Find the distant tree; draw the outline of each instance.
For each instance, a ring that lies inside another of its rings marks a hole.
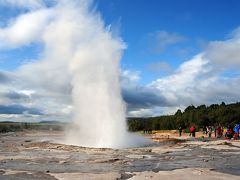
[[[130,131],[137,131],[142,130],[148,128],[152,128],[153,130],[170,129],[176,129],[180,126],[185,129],[189,127],[192,124],[194,124],[200,128],[204,126],[221,124],[226,126],[230,124],[233,125],[240,122],[240,101],[234,104],[230,104],[226,105],[223,101],[221,105],[213,104],[208,107],[205,105],[201,105],[195,108],[192,104],[189,106],[182,112],[179,108],[174,115],[162,116],[147,118],[129,118],[128,122],[128,126]]]

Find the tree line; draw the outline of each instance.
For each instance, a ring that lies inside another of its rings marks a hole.
[[[39,122],[40,123],[34,122],[18,122],[6,121],[2,121],[4,122],[0,122],[0,133],[14,132],[26,130],[49,130],[62,131],[66,125],[66,123],[63,123],[55,121],[51,121]]]
[[[212,126],[221,124],[223,126],[233,126],[238,123],[240,123],[240,102],[235,103],[231,104],[226,104],[223,102],[220,104],[213,104],[209,106],[201,105],[196,107],[192,105],[188,106],[183,112],[179,109],[174,115],[169,115],[153,117],[143,118],[128,118],[128,127],[129,131],[139,131],[148,129],[155,130],[170,130],[177,129],[181,126],[184,129],[188,129],[192,125],[196,125],[197,129],[201,128],[205,126]]]

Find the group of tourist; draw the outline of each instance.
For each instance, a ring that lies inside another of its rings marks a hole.
[[[223,137],[224,133],[224,127],[220,125],[216,126],[204,126],[203,129],[203,135],[207,135],[210,139],[211,138],[213,133],[215,138],[219,138]],[[239,139],[240,124],[236,124],[234,127],[229,125],[228,127],[227,125],[227,129],[225,133],[225,138],[228,139],[232,139],[232,138],[237,140],[238,139]],[[196,128],[195,126],[191,126],[189,129],[190,134],[189,135],[193,137],[195,137],[196,132]],[[181,136],[183,131],[182,127],[179,127],[179,136]]]
[[[224,127],[220,125],[218,126],[204,126],[203,129],[203,135],[206,134],[204,135],[208,135],[208,137],[212,137],[212,133],[214,132],[214,137],[218,137],[219,138],[223,136],[224,131]]]

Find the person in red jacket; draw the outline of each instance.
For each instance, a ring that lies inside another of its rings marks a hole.
[[[193,138],[194,136],[195,138],[196,128],[195,126],[191,126],[189,130],[190,130],[190,136],[191,134]]]

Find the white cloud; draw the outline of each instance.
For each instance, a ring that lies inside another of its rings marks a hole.
[[[156,93],[154,94],[160,94],[160,96],[167,101],[161,101],[166,104],[152,104],[150,109],[146,104],[133,110],[133,115],[146,115],[145,109],[153,115],[164,114],[173,114],[178,109],[183,109],[192,104],[195,105],[218,103],[224,102],[231,103],[240,101],[240,78],[239,73],[234,73],[240,71],[240,47],[240,29],[238,28],[233,31],[232,35],[229,39],[222,41],[217,41],[209,42],[204,51],[191,59],[185,62],[171,75],[160,78],[147,85]],[[235,76],[231,76],[232,72]]]
[[[240,68],[240,28],[239,28],[235,30],[234,31],[232,34],[233,37],[225,41],[214,41],[209,43],[206,49],[205,56],[208,59],[216,66],[220,67],[221,69],[234,68]]]
[[[21,8],[34,9],[41,8],[45,6],[44,1],[42,0],[1,0],[0,3],[0,5],[12,6]]]
[[[204,52],[196,56],[192,59],[182,64],[176,72],[172,75],[157,79],[157,80],[152,82],[149,86],[155,88],[161,92],[164,97],[173,104],[172,105],[185,107],[191,104],[197,105],[204,104],[219,103],[222,101],[228,102],[227,103],[239,101],[240,83],[239,85],[240,78],[239,76],[229,77],[222,72],[229,69],[232,65],[236,67],[236,63],[238,63],[238,58],[233,53],[232,60],[229,59],[229,61],[221,59],[221,55],[224,55],[230,59],[232,50],[229,50],[229,40],[221,42],[219,46],[214,42],[209,42],[208,57],[205,52]],[[219,64],[223,67],[222,71],[219,71]],[[231,39],[231,42],[235,42],[239,39]],[[209,56],[209,54],[214,54],[214,56]],[[225,66],[227,62],[229,66]],[[214,63],[218,61],[218,64]]]
[[[174,104],[176,104],[180,103],[179,101],[179,97],[181,100],[185,98],[186,100],[181,103],[189,103],[189,101],[191,97],[190,91],[194,91],[193,90],[196,86],[195,81],[196,83],[197,77],[198,78],[205,75],[204,74],[208,72],[208,68],[206,67],[207,61],[202,58],[202,55],[198,55],[191,60],[186,62],[182,64],[175,74],[162,78],[158,79],[150,84],[150,87],[156,88],[166,97],[168,101]]]
[[[134,117],[138,114],[143,114],[141,115],[148,116],[149,116],[149,113],[148,114],[145,112],[149,112],[151,111],[146,111],[146,109],[150,109],[153,107],[158,106],[162,106],[167,105],[166,99],[161,95],[161,93],[154,88],[143,86],[139,84],[138,80],[140,79],[140,73],[136,71],[126,70],[122,72],[121,77],[122,94],[123,98],[127,104],[128,115],[130,116],[134,116]],[[140,110],[142,112],[137,112]]]
[[[29,45],[30,43],[42,40],[42,34],[46,26],[54,15],[54,14],[53,10],[45,9],[42,9],[35,11],[24,14],[19,16],[14,20],[6,27],[2,28],[0,28],[0,49],[3,48],[15,48],[20,47],[24,45]]]
[[[124,86],[129,86],[137,83],[140,79],[140,72],[138,71],[127,70],[123,70],[121,73],[121,84]]]
[[[4,72],[0,73],[0,84],[1,88],[0,95],[0,104],[4,104],[8,105],[19,104],[29,108],[34,107],[42,111],[43,115],[34,118],[40,119],[41,118],[50,120],[69,119],[71,112],[69,106],[71,103],[71,99],[70,95],[71,91],[71,83],[68,66],[66,61],[63,61],[64,48],[60,49],[65,42],[58,42],[56,38],[56,44],[51,44],[52,48],[47,51],[46,50],[39,55],[40,59],[23,65],[14,73],[6,73]],[[50,28],[64,13],[60,7],[56,6],[57,7],[43,8],[27,12],[24,14],[17,16],[16,19],[11,20],[7,26],[0,29],[0,48],[16,48],[28,45],[33,42],[44,42],[46,46],[50,46],[51,39],[47,35],[48,28]],[[49,54],[57,55],[57,53],[60,55],[56,57],[50,56]],[[62,33],[67,33],[62,26]],[[60,34],[58,34],[58,37],[67,37]],[[43,47],[47,49],[49,47]]]
[[[148,117],[152,116],[153,113],[151,109],[147,109],[139,108],[141,109],[129,111],[128,114],[129,117]]]

